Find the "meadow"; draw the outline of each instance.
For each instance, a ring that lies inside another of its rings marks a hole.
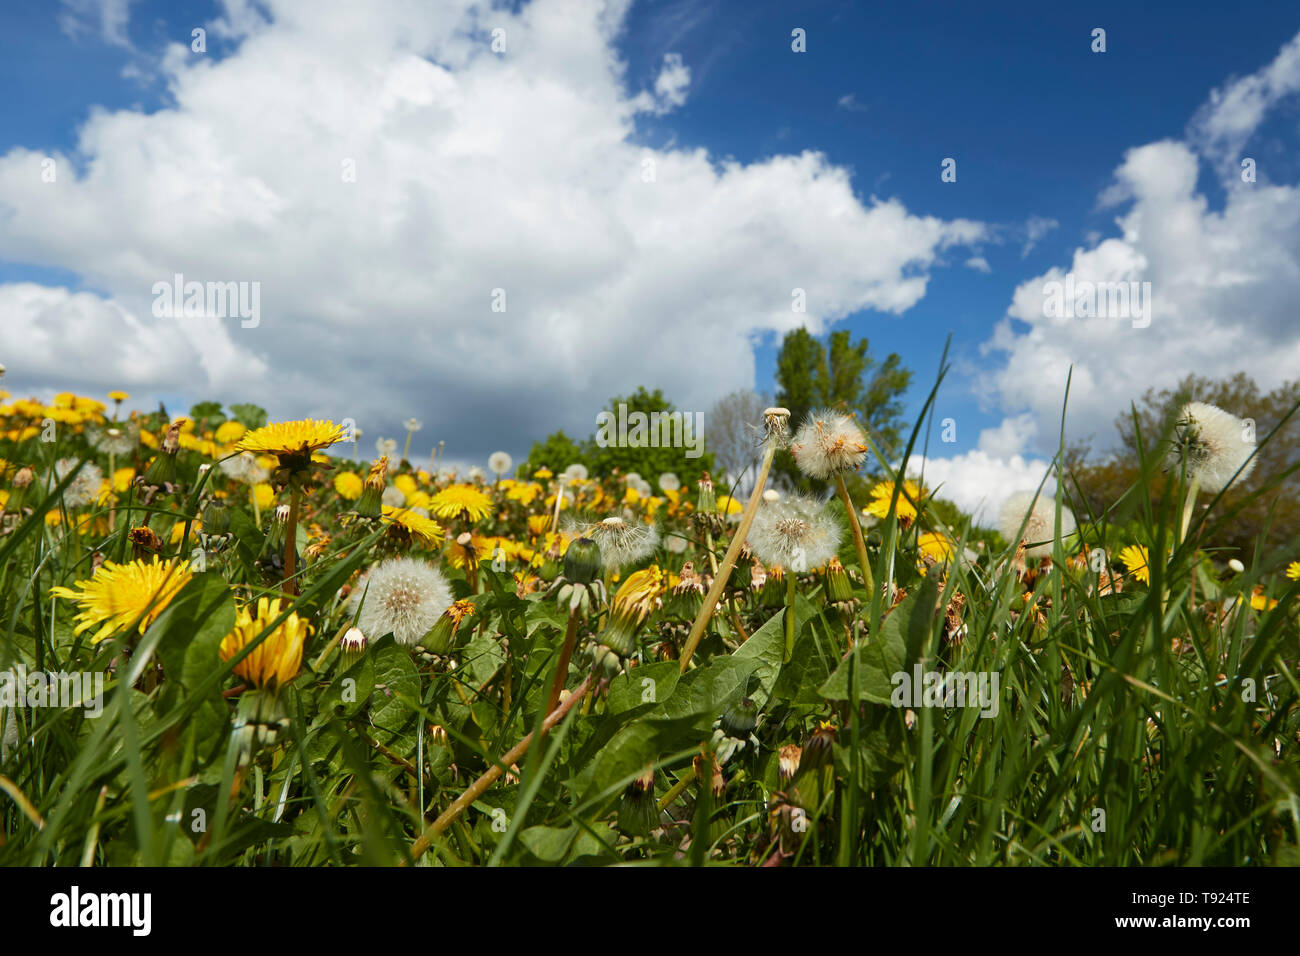
[[[1140,479],[1102,513],[1079,510],[1060,456],[1055,489],[1013,497],[995,533],[940,517],[935,490],[906,468],[929,424],[926,404],[900,461],[886,461],[851,416],[827,409],[798,422],[774,407],[757,422],[753,487],[682,481],[675,475],[595,474],[564,460],[519,470],[504,452],[460,472],[387,445],[375,455],[343,427],[315,420],[267,423],[260,408],[206,404],[185,415],[123,411],[128,396],[57,395],[50,403],[0,394],[0,666],[0,864],[76,866],[583,865],[1268,865],[1300,863],[1298,555],[1257,550],[1244,561],[1212,546],[1235,513],[1222,496],[1270,439],[1210,405],[1189,405],[1158,434],[1141,435]],[[785,447],[824,495],[768,487],[773,454]],[[1149,488],[1158,475],[1178,489],[1154,503]]]

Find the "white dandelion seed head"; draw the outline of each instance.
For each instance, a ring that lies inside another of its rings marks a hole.
[[[625,484],[636,486],[634,485],[642,480],[640,474],[634,471],[630,471],[624,477]]]
[[[450,483],[454,481],[456,476],[455,468],[443,467],[438,470],[437,479],[439,483]]]
[[[219,467],[228,477],[243,484],[254,485],[266,481],[268,477],[268,471],[259,464],[255,455],[246,450],[219,462]]]
[[[790,443],[790,449],[800,470],[811,477],[824,480],[844,472],[855,472],[865,459],[868,449],[863,433],[851,415],[829,409],[823,409],[812,412],[796,433]]]
[[[827,563],[838,552],[843,530],[823,503],[815,498],[795,495],[776,502],[764,502],[757,510],[746,541],[761,562],[769,566],[777,566],[799,572],[815,569]]]
[[[416,644],[429,630],[452,602],[452,592],[443,574],[427,561],[407,557],[400,557],[386,560],[372,568],[358,582],[351,594],[349,609],[355,615],[360,607],[355,626],[367,635],[382,636],[391,632],[398,643],[408,646]]]
[[[502,475],[510,471],[513,465],[513,459],[506,451],[498,451],[491,454],[488,459],[488,464],[489,470],[498,476]]]
[[[673,534],[665,537],[665,546],[668,551],[675,554],[680,554],[686,551],[688,544],[687,539],[679,534]]]
[[[97,496],[103,480],[102,470],[92,462],[87,461],[63,492],[63,499],[66,506],[70,508],[82,507],[94,501]],[[79,459],[69,457],[58,460],[54,466],[55,480],[60,481],[72,471],[78,463]]]
[[[649,483],[639,478],[632,486],[641,497],[649,497],[653,495],[653,489]]]
[[[587,537],[595,541],[600,551],[602,565],[609,569],[617,569],[640,561],[654,553],[659,543],[659,533],[654,527],[629,517],[611,516],[600,521],[574,529],[578,536]]]
[[[402,490],[393,485],[387,486],[381,496],[381,501],[383,505],[398,508],[402,507],[405,503],[406,497]]]
[[[423,426],[422,422],[414,418],[410,418],[405,421],[404,424],[405,429],[410,432],[415,432],[420,430]]]
[[[1235,480],[1242,481],[1250,474],[1256,462],[1252,455],[1256,447],[1253,430],[1240,418],[1212,404],[1193,402],[1184,406],[1179,413],[1175,436],[1176,444],[1170,455],[1170,466],[1177,469],[1185,462],[1187,476],[1198,481],[1201,489],[1216,495]]]
[[[392,458],[395,454],[397,443],[396,439],[379,437],[376,441],[375,446],[379,456]]]
[[[90,444],[98,451],[120,457],[130,454],[135,449],[139,439],[139,425],[133,421],[113,422],[103,426],[87,430],[87,437]]]
[[[477,466],[471,466],[467,472],[467,476],[470,481],[476,483],[482,483],[486,477],[485,472]]]
[[[1041,492],[1036,499],[1034,491],[1021,491],[1010,496],[1004,503],[1000,512],[998,528],[1008,543],[1017,543],[1022,540],[1029,543],[1026,554],[1032,556],[1050,555],[1053,549],[1055,525],[1055,497]],[[1067,537],[1076,530],[1075,517],[1070,509],[1062,503],[1061,512],[1061,528],[1062,538]]]
[[[564,475],[571,481],[584,481],[589,477],[588,469],[584,465],[577,463],[569,465],[564,471]]]
[[[672,472],[667,472],[659,475],[657,482],[660,488],[666,492],[675,492],[680,490],[681,486],[681,482],[678,476]]]
[[[762,498],[765,503],[775,503],[779,501],[781,497],[780,493],[777,489],[769,488],[763,492]]]

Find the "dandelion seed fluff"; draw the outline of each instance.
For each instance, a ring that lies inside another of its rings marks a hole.
[[[588,469],[582,464],[575,463],[569,465],[564,471],[564,475],[571,481],[585,481],[588,477]]]
[[[405,493],[395,486],[389,485],[384,491],[381,496],[381,500],[382,504],[390,507],[399,508],[405,504],[406,498]]]
[[[1254,468],[1255,458],[1251,457],[1256,447],[1253,432],[1242,419],[1216,406],[1207,403],[1193,402],[1183,407],[1179,414],[1175,446],[1170,457],[1171,467],[1178,468],[1185,462],[1188,478],[1197,480],[1202,490],[1216,494],[1233,482],[1244,480]]]
[[[790,449],[800,470],[813,478],[828,479],[840,473],[856,471],[866,457],[868,449],[864,436],[852,416],[829,409],[822,409],[812,413],[795,434]]]
[[[379,637],[391,632],[398,643],[409,646],[417,643],[429,630],[452,602],[452,593],[444,575],[428,562],[408,557],[388,559],[373,568],[358,582],[351,595],[350,610],[354,615],[359,605],[361,609],[356,625],[367,635]]]
[[[1023,491],[1014,494],[1003,504],[999,519],[999,530],[1008,542],[1018,543],[1021,539],[1031,544],[1025,553],[1032,556],[1050,555],[1053,549],[1055,522],[1055,497],[1041,492],[1035,501],[1035,492]],[[1075,518],[1071,510],[1063,504],[1061,510],[1061,531],[1063,539],[1076,530]]]
[[[640,561],[652,555],[659,544],[659,535],[654,527],[633,519],[613,516],[575,530],[578,536],[588,537],[595,541],[600,551],[602,566],[611,569],[617,569]]]
[[[658,484],[661,489],[666,492],[675,492],[681,489],[681,482],[678,476],[672,472],[668,472],[661,474],[658,478]]]
[[[843,530],[821,501],[803,496],[791,496],[776,502],[763,502],[755,515],[747,541],[754,553],[764,565],[777,566],[799,572],[815,569],[827,563],[838,552]]]
[[[97,496],[103,480],[103,474],[100,468],[92,462],[87,462],[64,490],[63,495],[64,502],[68,508],[82,507],[94,501]],[[62,481],[76,466],[79,460],[75,458],[64,458],[56,462],[54,469],[56,481]]]
[[[268,471],[258,463],[255,455],[250,452],[244,451],[223,460],[219,464],[220,470],[233,480],[249,485],[255,485],[266,481],[268,477]]]
[[[502,451],[498,451],[491,454],[488,459],[489,470],[499,476],[509,472],[513,465],[513,458],[506,452]]]

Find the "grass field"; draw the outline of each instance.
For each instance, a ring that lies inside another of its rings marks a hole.
[[[823,421],[839,444],[800,456],[835,489],[844,470],[864,465],[886,475],[867,500],[749,494],[677,484],[672,476],[583,475],[559,461],[529,475],[444,474],[427,462],[358,460],[344,430],[320,423],[265,424],[247,405],[182,420],[117,412],[117,404],[63,394],[51,405],[10,398],[0,409],[0,668],[9,668],[0,777],[0,865],[233,865],[735,864],[740,865],[1260,865],[1300,863],[1297,554],[1261,553],[1234,567],[1211,544],[1234,517],[1196,475],[1204,457],[1166,453],[1197,441],[1180,426],[1146,440],[1142,479],[1104,514],[1072,514],[1069,474],[1033,505],[1010,537],[940,522],[923,479],[905,482],[842,422]],[[772,414],[756,456],[815,435]],[[38,674],[101,675],[98,704]],[[1179,492],[1155,506],[1147,487],[1170,463]]]

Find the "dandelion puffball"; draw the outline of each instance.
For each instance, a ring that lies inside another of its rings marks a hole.
[[[1202,490],[1217,494],[1235,480],[1244,480],[1254,468],[1255,460],[1252,455],[1256,447],[1253,426],[1216,406],[1194,401],[1181,409],[1176,428],[1176,444],[1170,455],[1170,466],[1175,469],[1185,465],[1188,478],[1196,480]]]
[[[513,458],[506,452],[502,451],[498,451],[491,454],[488,459],[489,470],[498,476],[500,476],[510,471],[513,464]]]
[[[103,480],[103,474],[100,468],[88,460],[63,491],[63,501],[68,508],[77,508],[91,503],[97,496]],[[54,467],[56,481],[62,481],[76,466],[79,460],[75,458],[64,458],[57,461]]]
[[[675,492],[681,489],[681,482],[678,476],[672,472],[666,472],[658,476],[658,484],[661,489],[666,492]]]
[[[1022,540],[1032,545],[1025,550],[1027,555],[1036,556],[1050,555],[1053,549],[1055,522],[1055,497],[1023,490],[1011,495],[1002,506],[999,521],[999,531],[1008,542],[1016,543]],[[1061,533],[1063,538],[1073,533],[1076,528],[1075,518],[1071,510],[1063,504],[1061,508]]]
[[[616,516],[612,516],[582,528],[575,527],[570,530],[575,536],[588,537],[596,543],[600,552],[602,565],[608,569],[617,569],[640,561],[654,553],[659,543],[659,534],[653,526]]]
[[[790,444],[790,449],[800,470],[811,477],[819,479],[829,479],[840,473],[856,471],[866,457],[868,449],[864,436],[852,416],[829,409],[822,409],[812,413],[798,430]]]
[[[387,560],[375,566],[357,583],[350,597],[350,611],[354,614],[361,608],[355,624],[365,635],[382,636],[391,632],[398,643],[409,646],[417,643],[433,626],[452,601],[451,589],[442,573],[428,562],[408,557],[401,557]]]
[[[838,551],[842,533],[840,526],[821,501],[803,496],[790,496],[776,502],[764,502],[756,512],[747,540],[754,553],[763,564],[802,572],[820,567],[828,562]]]

